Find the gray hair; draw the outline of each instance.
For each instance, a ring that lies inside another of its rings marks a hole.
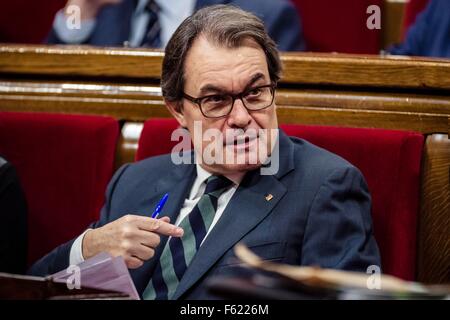
[[[184,66],[187,54],[195,39],[202,35],[214,44],[231,48],[236,48],[242,45],[244,40],[251,39],[255,41],[263,50],[266,56],[270,78],[272,82],[276,84],[280,77],[282,66],[278,51],[275,43],[270,37],[266,31],[263,23],[259,18],[252,14],[233,6],[225,5],[215,5],[201,9],[183,21],[172,36],[165,49],[165,55],[163,60],[161,82],[162,94],[166,101],[173,102],[178,102],[182,100],[184,87]],[[180,110],[182,104],[177,104],[177,110]]]

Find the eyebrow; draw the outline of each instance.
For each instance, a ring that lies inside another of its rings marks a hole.
[[[252,76],[252,77],[245,87],[243,91],[245,91],[249,89],[253,84],[261,79],[265,79],[265,78],[264,74],[260,73],[256,73],[256,74]]]
[[[206,94],[210,92],[225,93],[229,93],[229,92],[226,88],[219,86],[211,84],[206,84],[200,88],[200,94]],[[245,91],[249,89],[254,83],[261,79],[265,79],[265,75],[259,72],[252,76],[252,77],[248,82],[243,91]]]

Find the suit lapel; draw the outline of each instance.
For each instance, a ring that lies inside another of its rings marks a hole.
[[[169,176],[162,177],[155,183],[154,196],[150,202],[154,204],[153,209],[165,193],[169,193],[169,197],[160,217],[167,216],[171,219],[171,223],[175,222],[177,217],[184,202],[187,197],[196,176],[195,165],[179,165],[181,166],[176,166]],[[156,249],[154,257],[146,262],[141,268],[131,271],[132,276],[138,292],[142,293],[145,289],[149,281],[154,269],[155,263],[159,258],[166,243],[168,238],[167,236],[161,236],[161,243]]]
[[[208,236],[195,256],[183,277],[173,297],[175,300],[181,296],[207,272],[220,258],[224,253],[230,249],[249,232],[257,226],[273,209],[282,198],[287,191],[286,187],[281,183],[278,179],[286,174],[293,169],[293,147],[288,137],[280,131],[280,137],[279,141],[280,151],[280,169],[276,175],[266,175],[262,176],[259,169],[248,173],[228,204],[221,218]],[[266,198],[267,194],[272,194],[272,198]]]
[[[170,217],[172,223],[174,223],[184,202],[188,195],[193,182],[196,176],[195,165],[190,165],[186,168],[184,165],[176,167],[171,177],[163,177],[156,183],[155,192],[158,196],[158,201],[165,193],[169,193],[169,197],[163,211],[164,213],[159,217],[166,216]]]
[[[182,206],[189,193],[196,176],[195,165],[190,165],[187,170],[183,170],[181,177],[177,176],[173,178],[164,178],[160,179],[156,186],[156,193],[161,195],[158,200],[166,193],[169,193],[169,197],[164,208],[164,213],[159,217],[168,216],[170,219],[172,224],[174,224],[180,212]],[[167,236],[161,236],[161,242],[156,251],[154,256],[156,259],[151,260],[158,260],[168,238]]]

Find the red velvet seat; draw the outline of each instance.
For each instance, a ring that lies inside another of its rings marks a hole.
[[[16,168],[27,198],[28,206],[28,262],[32,263],[58,245],[76,236],[90,223],[98,218],[99,210],[104,202],[104,192],[113,172],[116,144],[118,136],[118,122],[111,117],[32,113],[0,113],[0,154],[4,155]]]
[[[339,155],[351,162],[361,170],[367,180],[372,196],[373,203],[372,212],[375,234],[381,253],[384,272],[410,280],[415,279],[416,243],[416,230],[419,200],[420,167],[423,142],[423,137],[420,133],[390,130],[293,125],[281,125],[282,129],[289,135],[300,137]],[[146,122],[140,138],[137,156],[137,160],[150,156],[169,152],[178,141],[170,141],[170,136],[173,129],[177,128],[177,122],[172,119],[151,119]]]
[[[171,141],[171,135],[174,130],[179,127],[178,123],[175,119],[169,118],[162,118],[160,119],[150,119],[145,122],[140,137],[138,144],[138,148],[135,159],[138,161],[146,158],[171,152],[172,149],[179,141]]]
[[[371,15],[366,13],[368,6],[375,5],[382,7],[382,0],[342,0],[338,1],[328,0],[293,0],[301,18],[305,42],[307,51],[326,52],[358,53],[365,54],[378,54],[380,46],[381,30],[373,29],[371,30],[366,27],[367,18]]]

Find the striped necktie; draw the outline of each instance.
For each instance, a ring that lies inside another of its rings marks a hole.
[[[182,238],[172,237],[165,246],[163,251],[157,264],[153,275],[143,295],[144,299],[149,300],[158,299],[156,300],[170,299],[173,295],[187,268],[194,257],[210,227],[216,212],[218,199],[223,192],[228,189],[232,182],[223,176],[212,176],[207,179],[206,184],[205,192],[192,210],[181,222],[178,226],[184,229],[184,234]]]
[[[158,16],[160,9],[158,5],[155,0],[149,0],[146,6],[146,10],[149,15],[149,17],[146,34],[142,41],[142,47],[148,47],[157,48],[161,47],[161,28]]]

